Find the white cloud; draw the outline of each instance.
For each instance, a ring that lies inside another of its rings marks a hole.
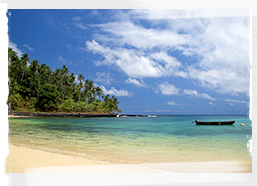
[[[196,96],[198,96],[198,92],[196,90],[192,90],[184,89],[183,93],[189,95],[198,97]]]
[[[61,62],[63,64],[72,64],[72,62],[71,61],[67,61],[66,59],[61,56],[58,56],[57,61]]]
[[[216,105],[212,102],[209,102],[210,105]]]
[[[249,57],[250,39],[250,10],[144,10],[119,11],[116,17],[122,14],[123,20],[94,25],[101,30],[95,37],[97,41],[87,41],[86,45],[87,49],[99,54],[105,59],[95,63],[98,65],[114,65],[118,67],[127,74],[130,78],[165,77],[169,76],[186,78],[190,78],[196,85],[204,87],[223,94],[228,94],[249,93],[250,75],[249,77],[250,63]],[[184,57],[193,59],[190,61],[179,61],[177,57],[171,55],[175,52]],[[148,24],[147,28],[143,26],[138,19],[144,19]]]
[[[130,77],[138,78],[147,77],[161,77],[162,75],[161,69],[159,68],[158,64],[155,64],[154,62],[147,58],[142,56],[138,56],[133,52],[135,51],[119,48],[115,50],[111,50],[110,48],[101,46],[100,44],[93,40],[92,42],[86,41],[86,45],[88,49],[93,51],[93,52],[102,54],[105,58],[105,60],[103,61],[99,61],[94,64],[99,65],[111,65],[115,64]]]
[[[23,52],[19,49],[17,44],[12,42],[13,41],[9,41],[8,46],[9,47],[13,49],[13,51],[15,51],[20,59],[21,55],[22,57]]]
[[[163,110],[156,110],[156,112],[173,112],[171,110],[167,110],[161,109]]]
[[[107,72],[108,73],[102,72],[97,72],[96,75],[97,77],[95,79],[96,82],[100,82],[107,85],[110,84],[112,79],[111,78],[109,73]]]
[[[222,100],[227,102],[234,103],[244,103],[242,104],[247,103],[249,102],[242,100],[240,100],[228,99],[224,99]]]
[[[79,83],[78,79],[78,75],[74,75],[75,77],[74,83],[75,82],[77,85]]]
[[[154,60],[160,64],[164,63],[163,70],[163,75],[164,73],[167,76],[175,76],[179,77],[188,78],[188,73],[185,71],[183,66],[181,62],[176,58],[167,54],[167,52],[161,51],[160,52],[151,54],[151,56]],[[166,74],[165,73],[166,71]]]
[[[66,63],[68,61],[61,56],[58,56],[57,60],[61,62]]]
[[[87,40],[86,45],[87,49],[92,51],[95,53],[101,54],[105,59],[102,61],[96,61],[95,64],[99,66],[102,65],[116,65],[130,77],[133,78],[161,77],[170,76],[179,76],[184,78],[188,77],[187,73],[183,71],[181,63],[177,59],[173,57],[169,56],[163,52],[158,53],[150,55],[151,56],[144,55],[144,53],[136,50],[121,48],[120,47],[113,49],[101,45],[93,39],[92,42],[88,41]]]
[[[125,97],[129,97],[133,95],[133,92],[129,92],[129,91],[123,89],[117,90],[117,89],[113,87],[112,86],[110,90],[108,90],[103,86],[99,87],[103,90],[104,94],[108,94],[113,95],[119,97],[123,97],[121,96]]]
[[[139,81],[135,79],[129,78],[126,80],[126,83],[133,84],[139,87],[147,87],[147,86],[142,79]]]
[[[225,18],[223,19],[211,19],[203,34],[198,34],[198,38],[202,40],[202,45],[196,45],[196,50],[191,50],[191,54],[196,54],[202,57],[202,60],[195,64],[188,67],[188,71],[191,78],[197,80],[198,85],[212,89],[220,93],[228,93],[236,95],[239,93],[249,93],[250,73],[249,46],[249,36],[250,33],[249,28],[249,18]]]
[[[184,94],[193,96],[194,97],[198,97],[203,99],[207,99],[213,101],[217,100],[216,99],[205,93],[199,93],[195,90],[191,90],[185,89],[183,91]]]
[[[28,44],[23,44],[23,46],[27,48],[30,52],[33,51],[35,51],[35,49],[27,45]]]
[[[249,10],[245,9],[225,9],[227,10],[219,9],[191,9],[185,10],[179,9],[175,10],[161,9],[137,9],[130,11],[130,13],[134,18],[145,19],[151,19],[155,20],[162,19],[169,19],[190,18],[202,18],[227,17],[248,16],[250,14]]]
[[[164,82],[166,83],[159,84],[158,87],[160,91],[161,91],[163,95],[175,95],[179,94],[179,89],[173,85],[168,83],[169,82]]]
[[[76,22],[72,24],[77,28],[81,29],[82,30],[87,30],[87,27],[85,26],[81,23]]]
[[[74,16],[72,19],[72,20],[77,21],[81,21],[82,19],[82,17],[78,16]]]
[[[205,93],[200,93],[199,96],[200,97],[204,99],[206,99],[210,100],[215,101],[216,99]]]
[[[151,49],[157,46],[161,46],[163,47],[167,46],[170,47],[174,47],[178,45],[182,45],[187,44],[188,39],[188,35],[179,34],[171,30],[165,30],[151,29],[153,28],[148,29],[138,25],[136,25],[131,22],[109,22],[111,23],[107,23],[98,25],[99,28],[108,33],[113,34],[116,36],[110,39],[103,37],[107,42],[108,40],[111,42],[116,41],[116,44],[124,45],[125,43],[140,49]]]
[[[178,105],[180,104],[173,102],[175,101],[171,101],[166,104],[173,106],[174,105]]]
[[[71,52],[73,51],[72,46],[71,44],[66,44],[66,47],[70,53]]]

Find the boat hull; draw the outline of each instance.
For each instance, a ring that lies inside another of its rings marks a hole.
[[[235,121],[228,121],[214,122],[198,122],[200,121],[196,122],[196,125],[231,125],[235,123]]]

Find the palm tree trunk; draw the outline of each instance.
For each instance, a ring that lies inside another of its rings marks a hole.
[[[21,77],[21,82],[23,79],[25,68],[23,68],[22,76]]]
[[[40,76],[38,84],[38,89],[37,98],[38,100],[39,94],[40,85],[41,77],[41,73]]]
[[[32,86],[32,81],[34,77],[35,73],[33,73],[33,74],[30,81],[30,91]]]

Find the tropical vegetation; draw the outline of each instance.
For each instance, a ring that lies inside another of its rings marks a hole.
[[[9,92],[7,103],[10,110],[36,112],[73,112],[96,113],[107,113],[122,112],[118,107],[119,102],[117,98],[108,94],[104,95],[103,91],[99,86],[95,86],[93,81],[87,79],[86,81],[83,74],[76,75],[70,72],[68,68],[64,65],[60,68],[56,68],[55,70],[51,70],[49,66],[44,63],[40,64],[39,60],[30,60],[29,55],[26,53],[19,58],[16,52],[12,48],[8,48],[8,61],[9,65],[8,72],[9,80],[8,78]]]

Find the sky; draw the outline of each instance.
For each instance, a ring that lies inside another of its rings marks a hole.
[[[248,115],[250,97],[249,93],[250,83],[250,73],[251,65],[249,56],[250,48],[250,10],[231,10],[221,9],[217,10],[149,9],[68,9],[8,9],[9,47],[13,48],[18,54],[28,53],[31,60],[36,59],[41,63],[46,63],[51,69],[60,68],[65,65],[76,75],[83,74],[85,78],[94,81],[95,85],[101,87],[105,94],[113,95],[119,99],[119,108],[126,114],[194,115]]]

